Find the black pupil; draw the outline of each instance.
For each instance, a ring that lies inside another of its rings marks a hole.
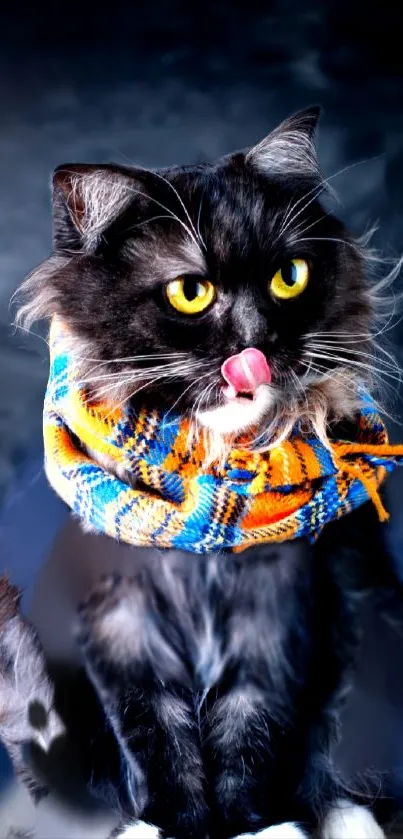
[[[200,280],[195,277],[185,277],[183,285],[183,293],[185,297],[188,301],[193,301],[198,295],[198,288]]]
[[[296,269],[294,263],[290,262],[286,264],[281,268],[281,274],[282,278],[286,285],[291,286],[295,285],[296,279]]]

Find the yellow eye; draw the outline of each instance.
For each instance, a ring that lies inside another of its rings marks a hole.
[[[302,293],[307,286],[309,278],[309,267],[306,261],[302,259],[295,259],[289,261],[280,269],[276,272],[271,281],[270,286],[270,292],[275,298],[286,300],[296,297]]]
[[[215,294],[215,289],[212,283],[205,279],[193,275],[188,277],[180,277],[169,283],[166,287],[166,293],[169,302],[174,309],[184,314],[191,315],[200,313],[206,310],[214,300]]]

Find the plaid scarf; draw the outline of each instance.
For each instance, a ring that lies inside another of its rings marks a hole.
[[[289,439],[262,453],[241,447],[232,449],[225,463],[206,465],[203,436],[191,437],[189,419],[125,405],[117,408],[98,402],[90,402],[68,349],[61,324],[55,320],[50,331],[51,367],[44,408],[44,436],[46,472],[51,485],[77,516],[93,529],[133,545],[181,549],[197,553],[227,550],[241,550],[258,543],[277,542],[303,537],[315,538],[325,525],[372,499],[383,522],[388,517],[379,496],[379,488],[384,478],[403,458],[403,446],[389,446],[386,429],[371,400],[366,398],[357,417],[357,442],[333,440],[329,449],[313,434],[303,433],[296,427]],[[121,473],[130,475],[130,483],[125,483],[101,465],[106,459]]]

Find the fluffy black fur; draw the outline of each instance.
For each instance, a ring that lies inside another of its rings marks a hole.
[[[353,417],[359,376],[366,377],[372,306],[363,253],[338,220],[323,209],[319,199],[324,188],[314,152],[313,133],[318,114],[313,109],[290,119],[258,146],[214,163],[153,172],[114,166],[62,166],[54,175],[54,243],[52,257],[26,281],[29,300],[22,312],[27,320],[58,313],[71,328],[75,356],[91,389],[112,399],[140,398],[132,393],[141,386],[141,398],[169,409],[213,408],[221,401],[220,368],[226,357],[252,346],[264,352],[273,370],[274,413],[288,420],[302,413],[324,434],[330,423]],[[396,589],[374,510],[369,505],[328,528],[313,548],[302,540],[279,546],[262,546],[234,557],[229,554],[194,557],[187,554],[133,551],[132,579],[107,578],[82,606],[80,642],[86,666],[116,737],[122,768],[118,797],[127,816],[152,822],[177,839],[223,839],[280,822],[298,821],[311,834],[344,791],[333,766],[332,751],[337,738],[340,707],[357,642],[357,594],[372,587]],[[216,301],[202,316],[184,317],[170,308],[165,291],[167,282],[180,275],[208,277],[216,287]],[[276,302],[267,291],[274,272],[292,258],[305,258],[312,272],[306,292],[292,301]],[[338,343],[337,359],[322,358],[306,378],[310,363],[306,350],[311,332]],[[175,370],[165,355],[182,352]],[[273,421],[268,412],[261,431]]]

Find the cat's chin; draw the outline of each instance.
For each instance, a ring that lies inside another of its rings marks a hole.
[[[262,385],[257,388],[253,398],[249,398],[241,396],[229,399],[225,397],[225,401],[220,407],[209,410],[198,412],[198,423],[218,435],[238,434],[259,424],[262,420],[273,408],[275,404],[275,390],[269,385]]]

